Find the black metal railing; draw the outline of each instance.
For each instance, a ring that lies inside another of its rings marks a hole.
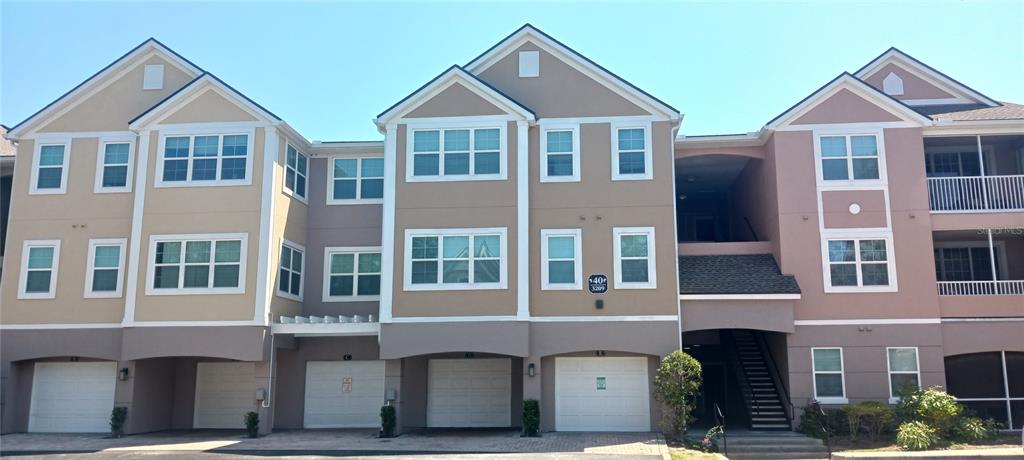
[[[781,373],[779,369],[763,334],[755,331],[754,336],[762,351],[762,355],[768,366],[769,373],[776,388],[776,392],[785,411],[786,420],[791,424],[795,417],[795,408],[789,399],[788,390],[781,377]]]
[[[715,420],[716,426],[720,427],[723,446],[723,455],[728,456],[728,446],[726,424],[726,419],[719,406],[717,402],[714,403]]]

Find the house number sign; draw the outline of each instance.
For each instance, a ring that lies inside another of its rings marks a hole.
[[[607,275],[601,274],[591,274],[588,279],[588,283],[589,291],[595,294],[599,294],[607,292],[608,286],[608,279]]]
[[[351,393],[352,389],[353,378],[351,377],[344,377],[343,380],[342,385],[342,389],[343,393]]]

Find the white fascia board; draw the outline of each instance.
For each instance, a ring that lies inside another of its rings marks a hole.
[[[879,92],[862,81],[847,73],[844,73],[800,103],[782,114],[763,128],[769,130],[776,130],[790,126],[790,122],[805,114],[822,102],[837,93],[842,89],[846,89],[863,98],[907,122],[922,126],[932,125],[932,120],[925,116]]]
[[[288,324],[276,323],[271,324],[271,330],[273,334],[293,334],[297,336],[375,336],[379,335],[380,329],[380,323],[374,322],[368,322],[364,323],[290,323]]]
[[[912,74],[927,81],[929,80],[942,86],[954,93],[968,99],[972,99],[990,106],[997,106],[1001,104],[966,86],[924,65],[915,59],[897,49],[893,48],[880,56],[858,71],[854,76],[863,80],[870,77],[887,64],[891,63]]]

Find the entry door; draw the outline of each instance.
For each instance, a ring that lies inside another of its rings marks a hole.
[[[650,431],[649,379],[646,357],[590,357],[586,358],[566,357],[556,359],[555,401],[556,431]]]
[[[428,361],[428,412],[427,423],[428,427],[507,427],[511,425],[511,360],[507,358],[496,359],[432,359]]]
[[[304,428],[374,428],[380,426],[380,408],[384,404],[385,390],[385,361],[312,361],[307,363],[306,370],[304,413]]]
[[[109,432],[109,420],[114,401],[117,367],[115,361],[103,362],[39,362],[34,365],[28,432]]]
[[[196,391],[193,428],[244,429],[244,414],[257,409],[255,397],[255,363],[213,362],[202,362],[197,364]]]

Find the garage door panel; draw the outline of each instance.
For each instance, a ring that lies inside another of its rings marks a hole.
[[[650,399],[646,357],[602,357],[598,358],[556,358],[556,429],[562,431],[650,431]],[[599,390],[599,378],[603,378],[604,387]]]
[[[492,359],[434,359],[428,361],[428,427],[505,427],[511,425],[511,360],[506,358]]]
[[[304,428],[371,428],[380,426],[380,407],[385,403],[384,394],[385,366],[383,361],[312,361],[307,363],[306,388],[304,414]],[[351,379],[351,386],[345,384],[345,379]]]
[[[109,419],[114,400],[117,367],[115,362],[87,362],[61,363],[42,362],[34,364],[34,368],[28,431],[33,432],[109,432]]]

